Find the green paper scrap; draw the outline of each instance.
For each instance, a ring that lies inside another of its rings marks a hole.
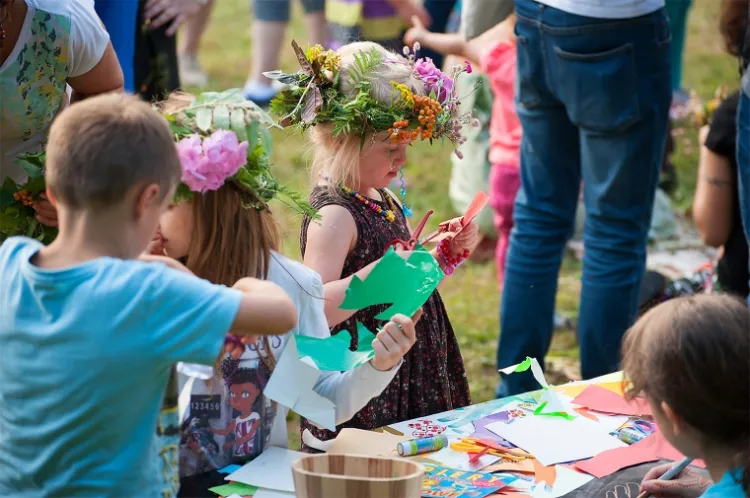
[[[363,281],[355,276],[346,291],[346,295],[340,309],[357,310],[380,304],[390,304],[389,308],[375,317],[377,320],[390,321],[396,313],[411,317],[422,307],[436,289],[444,275],[438,263],[433,256],[419,245],[407,260],[401,258],[391,247]]]
[[[369,361],[375,355],[372,345],[375,336],[359,322],[357,323],[358,345],[357,351],[350,351],[351,335],[345,331],[324,339],[299,335],[295,335],[299,358],[310,357],[321,371],[346,371],[351,370]]]
[[[530,369],[532,363],[531,358],[527,356],[525,360],[519,364],[518,365],[514,371],[514,373],[524,372]]]
[[[560,417],[565,419],[571,421],[576,418],[576,417],[565,412],[553,412],[543,413],[544,408],[547,406],[547,402],[544,402],[535,409],[533,413],[536,416],[541,416]]]
[[[227,497],[236,494],[242,496],[253,496],[258,491],[257,487],[238,482],[231,481],[227,484],[210,488],[208,490],[222,497]]]

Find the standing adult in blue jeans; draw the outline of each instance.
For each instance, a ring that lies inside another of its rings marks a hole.
[[[134,56],[135,50],[136,24],[139,0],[94,0],[94,7],[110,36],[112,44],[122,68],[124,79],[124,89],[128,92],[134,92]]]
[[[640,283],[645,267],[647,235],[664,150],[671,94],[670,31],[663,0],[646,0],[637,4],[630,0],[608,0],[607,5],[569,0],[516,0],[518,61],[516,108],[524,130],[521,151],[521,187],[515,205],[515,226],[511,238],[501,310],[501,333],[497,358],[498,368],[512,365],[531,355],[541,360],[548,351],[552,334],[557,281],[566,242],[573,229],[576,205],[582,183],[587,216],[584,231],[584,256],[578,330],[582,377],[589,378],[618,370],[620,340],[636,316]],[[498,397],[539,388],[531,375],[515,374],[501,380]]]

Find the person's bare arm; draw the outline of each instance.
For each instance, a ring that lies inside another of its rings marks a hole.
[[[239,336],[256,335],[279,335],[287,333],[296,326],[298,318],[296,307],[282,288],[272,282],[249,278],[242,278],[232,288],[242,291],[243,295],[239,310],[230,330],[232,334]]]
[[[73,94],[71,98],[71,103],[76,102],[95,95],[115,91],[122,91],[124,86],[124,78],[121,67],[111,43],[110,43],[105,50],[104,54],[96,66],[86,73],[80,76],[68,78],[67,82],[73,90]]]
[[[430,32],[417,18],[412,18],[412,26],[405,35],[404,40],[407,45],[412,45],[417,41],[423,46],[445,55],[454,55],[466,59],[475,64],[479,63],[483,51],[493,44],[499,41],[507,41],[511,42],[515,40],[515,15],[513,14],[507,18],[479,36],[467,42],[461,34],[446,34]]]
[[[707,126],[700,130],[699,138],[701,149],[696,191],[692,211],[694,220],[704,242],[708,245],[714,247],[719,247],[725,244],[731,232],[733,221],[732,211],[733,205],[736,201],[734,191],[735,179],[729,158],[719,155],[707,148],[704,144],[709,131]]]
[[[341,278],[344,263],[347,256],[354,246],[357,235],[356,225],[350,213],[344,207],[333,205],[323,207],[319,210],[320,220],[312,222],[308,228],[304,264],[319,274],[324,285],[325,297],[325,312],[329,326],[333,327],[352,316],[357,310],[341,310],[339,307],[344,300],[346,291],[354,275],[361,279],[365,279],[377,262],[372,263],[358,272],[345,278]]]

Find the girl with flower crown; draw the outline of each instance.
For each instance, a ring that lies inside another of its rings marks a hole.
[[[337,308],[353,277],[364,279],[384,254],[390,241],[395,239],[408,240],[411,236],[404,207],[386,187],[406,163],[407,148],[413,140],[446,138],[459,143],[461,123],[470,121],[470,116],[457,116],[457,101],[453,88],[453,80],[427,61],[397,55],[372,42],[348,44],[333,53],[314,46],[304,53],[294,44],[303,69],[293,76],[275,72],[268,75],[286,81],[292,86],[272,103],[272,110],[283,117],[282,124],[299,124],[304,128],[313,125],[311,136],[314,144],[313,169],[319,180],[312,192],[311,203],[322,219],[315,221],[306,215],[301,232],[301,246],[305,264],[322,276],[327,299],[326,316],[334,334],[346,330],[354,332],[356,321],[373,330],[380,324],[375,318],[388,305],[376,305],[355,313]],[[424,306],[424,316],[417,326],[417,343],[404,358],[404,364],[389,386],[350,421],[340,426],[369,429],[470,405],[469,388],[458,343],[440,296],[436,290]],[[475,223],[469,223],[457,234],[449,234],[433,253],[447,275],[451,274],[477,242],[478,232]],[[331,439],[335,434],[312,427],[304,419],[302,423],[320,439]],[[462,226],[460,218],[445,224],[456,231]],[[356,336],[353,332],[352,348],[356,347]]]
[[[263,339],[234,355],[221,355],[213,369],[183,364],[177,366],[180,389],[181,437],[179,457],[182,496],[212,496],[207,488],[222,484],[225,476],[216,471],[230,464],[242,464],[255,458],[270,446],[287,446],[286,411],[265,397],[263,390],[291,333],[325,338],[330,335],[323,307],[324,290],[319,275],[279,254],[279,233],[268,204],[273,198],[284,197],[312,217],[313,212],[308,204],[295,201],[295,195],[282,187],[270,174],[267,155],[271,142],[266,127],[274,122],[237,90],[197,97],[174,96],[159,107],[172,125],[183,169],[182,182],[174,202],[160,220],[159,235],[152,248],[156,252],[180,260],[195,274],[215,283],[227,284],[249,275],[275,282],[289,294],[298,309],[298,326],[285,336]],[[324,372],[314,387],[317,392],[335,403],[337,423],[346,421],[389,384],[399,370],[402,357],[416,340],[413,319],[399,315],[382,328],[373,344],[376,355],[370,362],[349,372]]]

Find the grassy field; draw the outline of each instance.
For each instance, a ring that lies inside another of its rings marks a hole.
[[[464,266],[443,289],[442,293],[459,341],[467,368],[474,402],[480,402],[492,398],[497,378],[494,366],[498,329],[498,307],[499,301],[493,264]],[[247,8],[248,0],[218,0],[212,22],[202,47],[201,60],[209,74],[212,90],[243,86],[249,67],[251,15]],[[738,78],[736,61],[724,53],[717,27],[719,0],[695,0],[691,14],[685,64],[684,86],[693,89],[704,99],[710,97],[722,82],[736,88]],[[431,208],[436,210],[435,222],[455,216],[447,195],[451,150],[447,147],[419,145],[412,150],[405,172],[411,180],[410,199],[417,215]],[[290,185],[307,190],[311,181],[307,167],[309,160],[307,143],[303,136],[290,132],[275,133],[276,144],[273,161],[277,177]],[[689,208],[695,186],[695,173],[697,162],[696,131],[689,126],[684,126],[684,135],[677,139],[678,150],[674,159],[680,175],[680,186],[675,195],[675,204],[682,210]],[[572,258],[567,258],[560,278],[558,309],[563,315],[576,319],[580,286],[580,265]],[[558,382],[577,368],[577,345],[573,330],[561,330],[555,335],[550,356]],[[299,218],[280,208],[275,211],[283,219],[286,231],[284,252],[294,258],[299,258]],[[298,20],[290,26],[288,37],[304,42],[306,33]],[[284,52],[282,68],[290,70],[295,68],[294,56],[289,48]],[[299,6],[295,5],[295,19],[300,20]]]

